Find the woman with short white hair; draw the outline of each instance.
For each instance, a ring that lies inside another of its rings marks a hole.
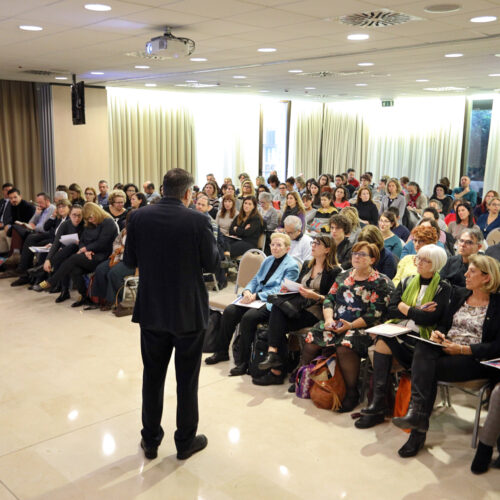
[[[420,248],[416,257],[417,275],[403,278],[391,296],[391,300],[388,309],[388,319],[412,330],[410,334],[428,339],[433,329],[440,321],[449,303],[451,292],[451,285],[440,277],[439,271],[444,265],[447,259],[445,250],[433,243]],[[384,422],[385,416],[388,410],[386,403],[387,386],[390,381],[390,373],[394,356],[402,366],[408,369],[412,364],[414,350],[418,340],[405,334],[400,336],[391,338],[379,336],[375,341],[375,351],[373,361],[373,397],[372,402],[368,407],[361,410],[362,417],[354,423],[357,428],[369,428]]]
[[[277,227],[279,223],[280,219],[280,212],[274,208],[272,204],[273,198],[272,193],[262,192],[258,195],[259,206],[258,210],[266,224],[266,231],[274,231]]]

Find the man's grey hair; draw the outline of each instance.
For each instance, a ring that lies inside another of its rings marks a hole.
[[[301,231],[302,229],[302,222],[300,218],[294,215],[290,215],[289,217],[288,215],[284,221],[284,225],[287,226],[292,227],[297,231]]]
[[[468,234],[476,240],[478,244],[482,244],[484,241],[484,237],[483,233],[480,228],[474,227],[464,229],[461,234],[462,235],[466,233]]]
[[[68,195],[66,192],[62,191],[56,191],[54,195],[54,200],[57,200],[68,199]]]
[[[273,196],[269,193],[264,191],[260,193],[258,197],[259,201],[260,202],[264,202],[264,203],[268,202],[272,202],[273,198]]]

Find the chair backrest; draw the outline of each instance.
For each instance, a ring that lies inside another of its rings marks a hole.
[[[492,230],[488,235],[486,239],[486,240],[489,246],[495,245],[496,244],[500,242],[500,229],[499,228]]]
[[[259,237],[257,245],[257,248],[262,251],[264,251],[266,242],[266,234],[264,231]]]
[[[260,267],[266,256],[261,250],[255,249],[251,249],[245,252],[240,261],[236,283],[236,292],[238,289],[238,287],[245,287],[250,281],[258,271]]]

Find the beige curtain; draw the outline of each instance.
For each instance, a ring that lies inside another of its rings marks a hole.
[[[348,168],[354,168],[358,177],[366,170],[368,133],[364,121],[363,110],[355,103],[338,103],[326,104],[325,109],[323,123],[322,158],[322,173],[336,174],[346,172]]]
[[[321,143],[323,116],[324,104],[298,101],[293,101],[291,107],[290,140],[289,150],[290,154],[288,168],[289,175],[296,175],[303,174],[304,179],[315,178],[319,176],[319,169],[321,149]]]
[[[34,84],[26,82],[0,81],[0,175],[1,183],[12,182],[21,192],[24,199],[31,200],[35,198],[36,193],[43,190],[41,155],[37,115],[36,96]]]
[[[368,108],[365,115],[365,123],[369,130],[369,137],[366,170],[373,172],[376,182],[383,174],[398,178],[404,174],[419,184],[423,192],[428,195],[441,177],[446,176],[450,179],[452,186],[457,185],[460,175],[465,109],[465,97],[445,97],[443,98],[413,99],[398,99],[392,108],[382,108],[379,104]]]
[[[196,176],[195,165],[196,161],[193,117],[189,109],[176,101],[175,93],[150,92],[108,88],[108,112],[110,139],[110,157],[112,182],[133,182],[140,186],[146,179],[160,184],[167,170],[174,168],[183,168]]]
[[[484,194],[489,190],[493,190],[500,191],[500,98],[494,98],[492,112],[488,148],[486,160],[483,193]]]

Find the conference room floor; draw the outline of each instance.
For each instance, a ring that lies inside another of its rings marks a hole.
[[[426,447],[415,459],[400,459],[396,452],[408,436],[389,423],[365,431],[355,430],[351,416],[316,409],[310,400],[301,400],[286,392],[287,386],[255,387],[248,376],[232,378],[227,376],[230,363],[202,367],[199,394],[201,417],[199,431],[208,435],[208,448],[186,461],[177,461],[172,437],[175,418],[175,382],[173,368],[167,378],[163,423],[166,435],[156,460],[146,461],[139,447],[141,420],[141,367],[138,326],[130,322],[130,317],[116,318],[110,313],[70,308],[70,301],[60,305],[53,303],[56,296],[10,287],[10,280],[0,280],[0,306],[2,313],[0,372],[0,500],[25,499],[199,499],[366,499],[409,499],[430,498],[491,499],[500,497],[500,470],[493,469],[483,476],[474,476],[469,469],[474,452],[470,446],[473,410],[464,396],[452,393],[452,409],[435,411]]]

